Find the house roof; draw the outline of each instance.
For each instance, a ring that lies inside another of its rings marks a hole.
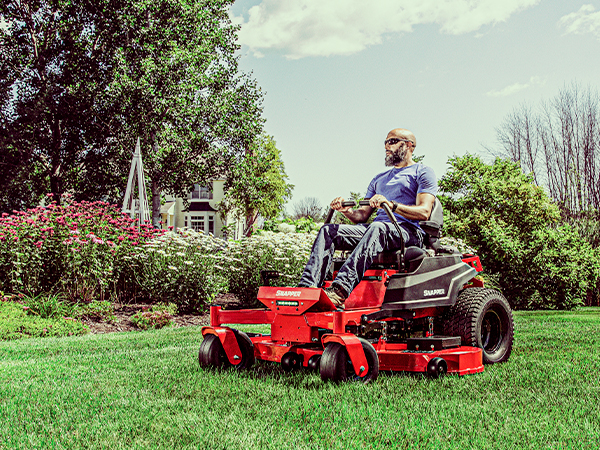
[[[165,202],[165,204],[161,205],[160,213],[163,214],[173,214],[173,207],[175,204],[174,200],[169,202]]]
[[[188,211],[209,211],[216,212],[217,210],[212,207],[209,203],[205,201],[201,202],[202,201],[199,201],[195,202],[190,202],[189,206]]]

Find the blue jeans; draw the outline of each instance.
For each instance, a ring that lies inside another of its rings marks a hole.
[[[299,284],[300,287],[322,286],[333,257],[335,250],[353,251],[338,272],[334,282],[342,287],[348,294],[358,285],[375,256],[385,250],[394,250],[401,247],[400,236],[392,223],[378,221],[368,225],[364,224],[351,225],[341,224],[326,224],[320,230],[313,245],[312,250]],[[423,239],[423,233],[410,225],[400,225],[406,247],[411,246],[422,247]]]

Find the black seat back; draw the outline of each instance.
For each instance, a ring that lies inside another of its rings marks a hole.
[[[440,246],[439,241],[443,224],[443,209],[441,203],[436,196],[428,221],[419,221],[419,225],[425,233],[424,246],[427,249],[432,249],[437,252]],[[426,255],[425,251],[418,247],[408,247],[405,251],[404,255],[399,255],[400,251],[385,251],[379,254],[373,261],[374,264],[392,264],[397,263],[400,268],[402,266],[401,262],[404,261],[404,267],[413,272]]]

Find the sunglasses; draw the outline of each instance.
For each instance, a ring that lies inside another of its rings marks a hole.
[[[391,138],[384,141],[384,145],[389,145],[391,146],[396,144],[399,142],[412,142],[412,141],[405,139]]]

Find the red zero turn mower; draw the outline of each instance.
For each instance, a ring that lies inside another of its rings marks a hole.
[[[350,380],[369,382],[376,379],[380,370],[422,372],[434,377],[447,373],[461,375],[483,372],[485,364],[507,361],[511,353],[513,338],[513,320],[510,305],[500,292],[485,287],[476,274],[482,270],[478,256],[457,254],[456,250],[439,244],[443,219],[441,204],[436,200],[430,219],[419,224],[426,233],[425,249],[414,247],[379,254],[345,303],[345,310],[337,310],[322,288],[273,287],[267,285],[259,288],[258,298],[267,309],[223,310],[218,306],[210,307],[210,325],[202,328],[203,341],[199,353],[200,365],[206,367],[234,367],[242,370],[251,367],[256,359],[280,362],[285,372],[305,367],[319,371],[322,379],[336,382]],[[244,333],[221,324],[271,324],[271,335]],[[279,275],[275,272],[265,270],[261,274],[265,285]],[[397,228],[397,221],[385,204],[384,209]],[[335,260],[333,274],[344,262]],[[345,202],[344,206],[352,206],[355,202]],[[326,222],[331,221],[332,209]],[[331,284],[330,280],[325,282],[325,288]]]

